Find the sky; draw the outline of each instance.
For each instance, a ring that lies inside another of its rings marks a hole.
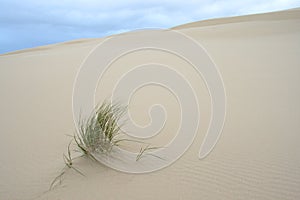
[[[0,0],[0,54],[12,51],[35,47],[50,44],[84,38],[99,38],[113,34],[146,28],[168,28],[182,24],[207,19],[275,11],[300,7],[300,0],[275,0],[271,1],[263,0],[178,0],[154,0],[150,1],[142,0],[69,0]]]

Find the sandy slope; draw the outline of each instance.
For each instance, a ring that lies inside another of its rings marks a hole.
[[[184,64],[169,55],[156,55],[157,52],[146,51],[136,55],[131,55],[115,64],[98,87],[96,98],[100,99],[109,94],[113,85],[114,76],[121,75],[126,68],[143,60],[143,56],[149,59],[156,59],[169,64],[186,75],[192,83],[199,98],[202,118],[197,137],[189,150],[176,162],[168,168],[149,174],[136,175],[121,173],[83,159],[78,161],[77,166],[85,172],[86,178],[72,172],[68,172],[62,185],[51,191],[44,193],[63,165],[62,154],[65,150],[69,140],[66,134],[71,134],[74,129],[72,110],[72,96],[73,84],[80,65],[88,54],[102,39],[81,40],[20,51],[0,56],[0,89],[1,95],[0,112],[1,137],[0,144],[0,199],[300,199],[300,123],[300,89],[300,58],[300,11],[296,10],[199,22],[180,26],[174,28],[193,38],[203,45],[219,68],[225,84],[227,97],[227,115],[224,130],[218,143],[209,156],[202,160],[198,160],[198,150],[208,126],[210,111],[209,96],[202,79],[196,76],[193,69],[185,68]],[[178,113],[176,101],[172,95],[167,94],[158,87],[145,88],[146,92],[137,93],[132,101],[139,109],[133,110],[133,115],[139,123],[146,123],[148,119],[142,107],[161,100],[165,104],[170,116],[164,130],[164,135],[172,135],[173,129],[178,127]]]

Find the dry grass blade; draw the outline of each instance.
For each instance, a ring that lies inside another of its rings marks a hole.
[[[147,145],[144,149],[142,146],[139,152],[136,157],[136,161],[138,161],[143,157],[149,155],[147,156],[151,156],[164,160],[164,158],[158,156],[152,153],[149,153],[149,151],[159,149],[164,147],[150,147],[150,145]]]
[[[49,190],[52,190],[56,185],[61,184],[63,175],[65,174],[65,170],[63,169],[61,173],[51,182]]]

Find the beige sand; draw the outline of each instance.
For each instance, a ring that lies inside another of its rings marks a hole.
[[[70,170],[61,185],[47,193],[50,183],[63,166],[62,156],[70,139],[65,134],[72,134],[74,128],[72,112],[72,90],[77,71],[84,59],[101,39],[81,40],[20,51],[0,56],[0,89],[1,95],[0,112],[1,137],[0,144],[0,199],[157,199],[300,199],[300,105],[300,77],[300,10],[296,9],[281,12],[212,20],[184,25],[174,28],[200,42],[206,49],[219,68],[225,84],[227,97],[227,115],[224,130],[214,150],[203,160],[198,159],[199,146],[202,142],[207,129],[210,115],[210,105],[208,93],[202,79],[196,76],[192,69],[184,67],[184,63],[170,58],[166,55],[161,55],[160,61],[168,63],[186,75],[193,85],[197,86],[195,90],[199,98],[202,118],[197,137],[189,150],[176,162],[168,168],[149,174],[135,175],[122,173],[84,159],[78,161],[77,166],[86,174],[84,178]],[[153,143],[163,145],[166,139],[171,138],[178,125],[177,104],[173,96],[156,87],[150,86],[134,96],[132,102],[139,109],[133,109],[132,114],[139,124],[145,124],[149,120],[143,108],[156,102],[165,103],[169,116],[163,135],[153,139]],[[96,99],[100,100],[110,94],[114,79],[131,65],[143,61],[143,56],[149,59],[157,59],[156,52],[149,51],[126,57],[109,70],[98,87]]]

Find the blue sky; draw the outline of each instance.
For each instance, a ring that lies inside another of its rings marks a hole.
[[[0,54],[7,52],[49,44],[83,38],[95,38],[132,30],[146,28],[166,28],[190,22],[213,18],[267,12],[292,8],[300,7],[300,0],[275,0],[271,1],[259,0],[243,0],[239,1],[235,0],[189,0],[185,1],[181,0],[157,0],[147,1],[135,0],[131,1],[127,0],[108,0],[104,1],[98,0],[51,0],[47,1],[39,0],[0,0]]]

